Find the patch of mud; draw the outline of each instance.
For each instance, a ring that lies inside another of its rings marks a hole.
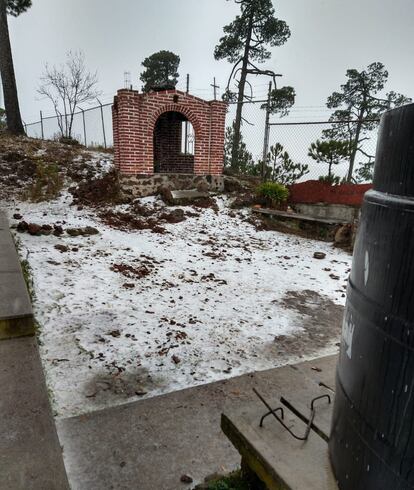
[[[270,348],[278,356],[289,356],[305,357],[310,356],[328,347],[332,347],[339,343],[344,309],[343,306],[337,305],[328,297],[311,290],[304,290],[300,291],[288,291],[279,302],[283,307],[294,311],[303,317],[301,329],[291,335],[286,335],[276,336],[274,340],[274,345]]]
[[[219,209],[217,202],[214,198],[210,197],[203,197],[199,198],[193,199],[191,203],[195,209],[199,210],[202,209],[206,209],[211,208],[216,213],[218,213]]]
[[[159,225],[159,220],[151,218],[146,219],[142,218],[137,218],[133,215],[129,213],[119,212],[109,210],[99,215],[99,216],[103,223],[111,227],[125,231],[148,230],[154,233],[163,234],[167,233],[166,229]]]
[[[132,212],[115,212],[111,210],[106,210],[100,214],[100,219],[108,226],[125,231],[149,230],[154,233],[163,234],[168,233],[163,225],[168,224],[176,224],[185,221],[187,216],[193,216],[193,213],[185,212],[181,209],[177,209],[165,211],[163,208],[157,207],[151,208],[148,206],[139,206],[135,205],[131,207]],[[140,216],[136,216],[135,212]]]
[[[69,189],[73,196],[74,197],[73,204],[78,205],[85,205],[93,207],[104,204],[124,204],[130,201],[122,196],[117,171],[114,169],[102,177],[91,180],[86,180],[80,183],[77,187],[73,187]],[[77,180],[74,177],[73,180]]]
[[[163,384],[161,378],[154,379],[146,368],[140,367],[134,370],[122,371],[112,374],[106,374],[98,375],[91,379],[85,388],[85,396],[91,400],[95,400],[98,405],[104,401],[106,405],[111,405],[111,400],[119,404],[119,398],[126,400],[134,397],[146,395]]]
[[[121,273],[121,274],[130,279],[139,279],[144,277],[150,275],[152,271],[154,266],[151,264],[149,268],[148,265],[143,264],[138,267],[134,267],[126,264],[113,264],[110,269],[115,272]]]

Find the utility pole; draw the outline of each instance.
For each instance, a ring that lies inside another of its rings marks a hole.
[[[269,83],[268,95],[266,109],[265,127],[264,136],[264,143],[263,150],[262,167],[261,171],[262,177],[263,181],[265,177],[265,170],[266,160],[268,152],[269,143],[270,127],[269,123],[270,117],[270,106],[272,87],[272,80]]]
[[[214,80],[212,85],[211,83],[210,86],[212,86],[214,90],[214,100],[217,100],[217,89],[220,88],[216,83],[216,79],[214,76]]]

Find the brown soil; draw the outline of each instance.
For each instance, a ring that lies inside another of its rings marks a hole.
[[[276,358],[287,354],[301,357],[305,355],[311,355],[321,349],[328,346],[339,342],[344,307],[334,303],[330,298],[323,296],[312,290],[304,290],[302,291],[288,291],[280,302],[285,308],[296,311],[304,317],[303,322],[301,325],[302,329],[291,335],[286,335],[276,336],[274,340],[274,344],[271,348],[275,353]]]
[[[215,199],[211,197],[202,197],[196,199],[192,201],[192,204],[195,209],[205,209],[210,208],[214,210],[216,212],[220,211],[219,210],[217,203]]]
[[[23,136],[17,137],[2,131],[0,135],[0,197],[5,198],[21,197],[27,195],[27,191],[33,186],[37,178],[37,172],[39,165],[44,167],[55,166],[61,180],[67,179],[76,182],[93,179],[100,170],[101,164],[97,161],[92,162],[91,155],[86,149],[81,146],[68,145],[53,141],[47,141]]]
[[[121,194],[118,177],[118,173],[114,170],[112,171],[100,178],[81,182],[77,187],[73,187],[69,189],[74,197],[73,204],[79,205],[96,206],[104,204],[124,204],[130,201]]]
[[[129,213],[117,212],[107,210],[100,214],[100,219],[107,225],[111,227],[125,231],[144,230],[150,230],[155,233],[164,234],[168,232],[159,224],[159,220],[151,218],[145,219],[141,218],[137,218],[133,215]]]
[[[143,264],[138,267],[134,267],[126,264],[113,264],[110,269],[115,272],[121,273],[121,274],[130,279],[139,279],[150,275],[154,268],[154,267],[151,263],[151,267],[148,262],[146,265]],[[128,286],[131,287],[131,285]]]

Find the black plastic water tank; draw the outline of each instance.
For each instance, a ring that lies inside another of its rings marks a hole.
[[[336,382],[336,394],[331,435],[329,446],[332,465],[340,490],[397,490],[414,489],[414,103],[383,114],[381,122],[375,165],[373,189],[366,193],[354,253],[353,263],[348,288]]]

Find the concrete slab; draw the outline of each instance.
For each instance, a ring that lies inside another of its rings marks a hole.
[[[330,465],[327,442],[328,442],[333,405],[326,398],[315,402],[316,413],[309,437],[306,441],[297,440],[277,421],[271,415],[265,419],[263,427],[260,427],[260,416],[267,411],[266,406],[252,408],[248,407],[223,413],[221,425],[224,432],[238,450],[244,462],[266,485],[269,490],[338,490],[337,484]],[[294,385],[283,394],[279,402],[270,402],[271,408],[284,407],[284,422],[298,437],[303,437],[310,417],[311,400],[317,396],[328,394],[333,399],[333,392],[328,387],[333,381],[335,369],[332,358],[326,358],[320,362],[305,363],[299,366],[295,376],[303,377],[304,384],[297,378]]]
[[[325,377],[333,380],[336,355],[323,360],[321,372],[312,371],[312,364],[298,364],[242,376],[92,413],[77,417],[57,421],[59,437],[64,449],[64,458],[72,490],[107,489],[130,489],[151,490],[155,489],[170,490],[192,488],[191,484],[185,484],[180,481],[181,475],[188,474],[197,482],[203,481],[204,477],[215,472],[229,472],[240,465],[240,457],[220,429],[221,413],[242,408],[266,411],[251,389],[256,387],[271,400],[277,401],[283,393],[303,389],[311,380],[316,382],[326,369],[332,371],[332,375]]]
[[[196,189],[192,189],[188,190],[172,190],[171,192],[172,198],[174,202],[186,201],[190,201],[199,198],[209,197],[210,196],[209,192],[205,192],[199,191]]]
[[[292,213],[277,210],[262,208],[252,208],[255,213],[268,215],[276,217],[283,218],[291,220],[295,220],[313,222],[325,224],[346,224],[347,220],[343,219],[339,219],[331,217],[317,217],[305,215],[304,214]]]
[[[0,212],[0,340],[28,335],[33,335],[35,330],[31,303],[15,246],[14,242],[10,233],[8,223],[4,214]]]
[[[315,362],[311,361],[303,363],[300,370],[313,379],[306,387],[300,390],[293,390],[283,395],[281,400],[283,405],[291,409],[303,420],[308,420],[310,415],[311,407],[311,401],[314,397],[329,395],[330,399],[324,398],[315,402],[316,411],[312,428],[320,433],[321,436],[328,440],[330,435],[332,416],[332,410],[335,398],[335,393],[333,389],[335,386],[334,382],[335,366],[332,366],[330,362],[325,362],[331,358],[323,358]]]
[[[32,310],[31,303],[23,277],[21,270],[17,272],[0,272],[0,319],[9,319],[20,318],[32,315]]]
[[[24,338],[1,341],[0,348],[0,489],[15,490],[64,490],[69,488],[63,463],[62,454],[49,404],[47,391],[35,337]]]
[[[245,410],[241,412],[230,414],[223,414],[221,426],[224,432],[238,449],[244,461],[265,484],[269,490],[339,490],[329,462],[328,445],[312,430],[306,443],[295,439],[275,420],[268,424],[264,428],[260,428],[257,419],[257,410]],[[285,422],[291,430],[303,436],[305,425],[288,411],[285,411]]]

